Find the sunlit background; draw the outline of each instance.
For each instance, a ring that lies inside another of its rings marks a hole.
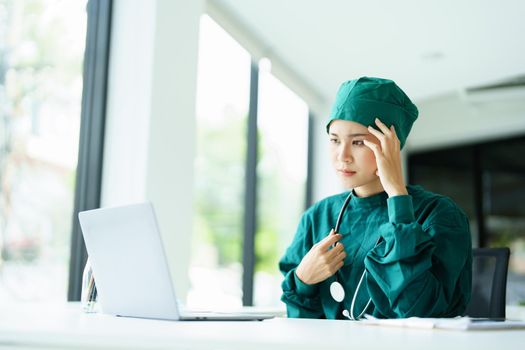
[[[207,15],[202,15],[200,27],[199,54],[196,109],[197,119],[197,154],[195,162],[196,202],[194,222],[194,239],[190,275],[192,286],[188,296],[188,304],[194,306],[208,306],[219,305],[237,307],[242,305],[242,261],[244,180],[247,126],[249,102],[251,57],[235,40]],[[308,108],[305,102],[285,86],[269,72],[263,60],[259,76],[258,116],[259,160],[257,167],[258,185],[258,202],[254,294],[254,305],[271,306],[279,304],[281,275],[278,269],[278,259],[291,239],[305,204],[307,151]]]
[[[243,304],[243,252],[248,118],[252,67],[258,68],[257,134],[258,138],[254,294],[254,306],[282,306],[278,261],[292,238],[307,201],[307,176],[310,117],[324,118],[314,114],[315,108],[294,92],[303,80],[297,79],[294,90],[273,69],[271,60],[254,56],[210,14],[200,16],[195,110],[196,114],[193,204],[191,257],[188,271],[190,286],[186,301],[188,305],[202,307],[237,307]],[[74,196],[80,125],[84,47],[86,39],[86,0],[0,0],[0,302],[25,301],[65,301],[67,297]],[[443,142],[436,150],[424,142],[432,132],[444,141],[456,132],[443,127],[442,117],[455,115],[457,105],[466,124],[472,117],[476,126],[484,124],[481,117],[491,118],[522,109],[523,101],[516,98],[505,100],[488,99],[481,102],[463,100],[453,90],[450,95],[428,96],[416,102],[425,113],[440,117],[414,126],[415,141],[424,146],[408,154],[409,176],[429,189],[451,196],[469,215],[475,245],[478,227],[472,168],[473,157],[483,156],[484,162],[478,169],[482,177],[484,200],[482,204],[486,222],[486,246],[509,246],[512,250],[509,274],[508,302],[514,304],[525,303],[525,240],[523,232],[525,211],[520,195],[525,187],[525,163],[520,157],[525,149],[523,137],[491,143],[483,137],[475,140],[468,135],[459,135],[463,144],[448,145]],[[449,57],[432,52],[423,55],[421,67],[449,62]],[[423,82],[425,93],[435,84],[444,84],[445,78]],[[323,52],[327,61],[343,59],[337,52]],[[209,1],[210,4],[233,4],[233,1]],[[322,165],[317,164],[317,173],[323,173]],[[315,69],[322,70],[322,63],[316,62]],[[244,5],[247,14],[252,10],[248,5]]]
[[[31,301],[66,300],[71,229],[78,147],[82,85],[82,67],[86,30],[86,0],[0,0],[0,250],[0,298],[1,302],[20,301]]]

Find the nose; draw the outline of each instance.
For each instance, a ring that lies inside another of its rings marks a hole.
[[[344,163],[349,163],[353,162],[352,152],[351,151],[351,147],[348,145],[342,145],[342,146],[339,151],[338,154],[337,160]]]

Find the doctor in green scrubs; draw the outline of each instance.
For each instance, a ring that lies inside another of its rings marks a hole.
[[[471,239],[468,220],[464,213],[450,198],[427,191],[419,186],[408,185],[404,182],[400,152],[418,114],[417,108],[406,95],[392,80],[364,77],[342,83],[326,126],[329,138],[331,162],[347,192],[328,197],[316,203],[303,214],[293,240],[280,261],[280,269],[284,276],[282,300],[286,303],[288,317],[340,319],[344,318],[357,319],[366,313],[382,318],[421,317],[454,317],[463,313],[470,299],[472,266]],[[342,215],[338,232],[334,231],[341,208],[347,199],[347,206]]]

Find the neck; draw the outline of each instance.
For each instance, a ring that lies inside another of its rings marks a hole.
[[[354,188],[353,190],[357,197],[368,197],[379,193],[384,192],[384,189],[379,178],[379,176],[377,179],[362,186]]]

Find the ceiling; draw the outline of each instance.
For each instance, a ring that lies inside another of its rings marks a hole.
[[[290,70],[327,102],[331,103],[340,82],[364,75],[384,77],[395,80],[414,100],[420,100],[462,89],[500,82],[525,74],[525,0],[502,0],[498,1],[480,0],[373,0],[369,1],[335,0],[209,0],[214,6],[219,7],[259,41],[259,45],[276,57]]]

